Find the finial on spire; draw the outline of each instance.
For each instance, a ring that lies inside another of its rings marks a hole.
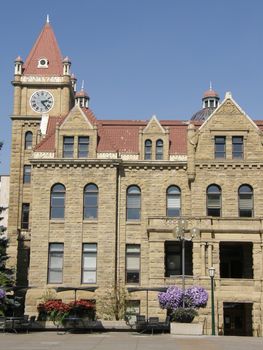
[[[212,82],[210,80],[210,91],[212,91]]]
[[[84,91],[84,80],[82,80],[81,91]]]
[[[46,22],[46,23],[50,23],[49,13],[48,15],[47,13]]]

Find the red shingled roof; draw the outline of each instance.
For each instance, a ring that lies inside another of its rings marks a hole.
[[[50,24],[46,23],[43,29],[35,43],[23,66],[24,69],[23,74],[32,75],[43,75],[41,76],[57,75],[61,76],[63,72],[62,56],[54,33],[52,28]],[[48,61],[48,68],[38,68],[38,60],[45,57]]]
[[[97,152],[117,152],[139,154],[139,134],[140,130],[145,128],[148,123],[147,121],[135,120],[97,120],[91,110],[86,108],[81,108],[90,122],[98,127],[98,141]],[[176,154],[185,155],[187,152],[187,124],[181,121],[159,121],[163,127],[169,128],[170,138],[170,154]],[[61,124],[66,117],[50,117],[49,120],[46,137],[35,147],[35,151],[42,152],[51,152],[55,150],[55,129],[57,123]]]

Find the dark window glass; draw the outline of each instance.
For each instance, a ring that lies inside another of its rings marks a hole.
[[[27,133],[26,131],[25,138],[25,149],[32,149],[32,140],[33,136],[32,132],[28,131]]]
[[[22,206],[21,223],[21,228],[24,229],[29,229],[29,218],[30,204],[26,203],[23,203]]]
[[[141,208],[141,192],[139,187],[135,186],[130,186],[127,190],[127,201],[126,206],[127,204],[126,213],[126,219],[127,221],[131,220],[135,220],[139,221],[140,220]]]
[[[96,283],[96,279],[97,261],[97,244],[95,243],[90,243],[92,244],[85,243],[83,246],[82,268],[82,283]]]
[[[150,140],[146,140],[145,143],[145,160],[150,160],[152,157],[152,141]]]
[[[63,281],[63,264],[64,244],[62,243],[50,243],[49,246],[49,253],[48,274],[48,283],[62,283]]]
[[[215,136],[215,158],[218,159],[224,159],[226,155],[225,150],[225,141],[226,141],[225,137],[221,136]]]
[[[74,154],[74,137],[65,136],[63,139],[63,157],[66,158],[73,158]]]
[[[94,184],[88,184],[84,189],[84,219],[97,219],[98,215],[98,187]]]
[[[181,193],[180,189],[176,186],[170,186],[167,190],[167,216],[170,217],[175,217],[180,216],[181,210]]]
[[[65,205],[65,187],[61,184],[57,184],[53,186],[51,191],[50,218],[53,219],[64,219]]]
[[[140,281],[140,245],[132,244],[127,244],[126,247],[126,283],[139,283]]]
[[[31,181],[31,166],[29,165],[24,165],[23,179],[23,183],[30,183]]]
[[[243,185],[239,187],[238,196],[239,194],[239,216],[242,217],[252,217],[253,215],[253,189],[248,185]]]
[[[251,242],[239,243],[241,242],[220,242],[219,248],[220,254],[220,278],[244,278],[253,279],[253,258],[252,249],[253,247]]]
[[[78,156],[79,158],[83,158],[88,157],[89,149],[89,137],[80,136],[82,137],[78,137]]]
[[[157,140],[156,145],[156,160],[162,160],[163,158],[163,141],[161,140]]]
[[[232,158],[235,159],[243,159],[243,137],[241,136],[233,136],[232,139]]]
[[[210,216],[220,217],[221,215],[221,189],[219,186],[215,185],[210,185],[207,189],[207,215]]]
[[[165,242],[165,277],[169,277],[178,275],[182,275],[182,242],[174,241]],[[185,241],[185,274],[188,275],[193,275],[192,254],[192,242]]]

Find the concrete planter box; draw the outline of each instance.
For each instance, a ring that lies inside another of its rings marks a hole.
[[[171,322],[170,325],[170,333],[176,335],[202,335],[203,333],[203,325],[198,323],[183,323]]]

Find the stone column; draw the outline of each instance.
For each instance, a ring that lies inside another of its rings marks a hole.
[[[208,243],[208,268],[212,267],[213,265],[213,260],[212,255],[213,249],[213,245],[212,243]]]
[[[205,252],[206,244],[207,243],[203,242],[199,245],[201,245],[201,276],[205,276],[206,274],[206,254]]]

